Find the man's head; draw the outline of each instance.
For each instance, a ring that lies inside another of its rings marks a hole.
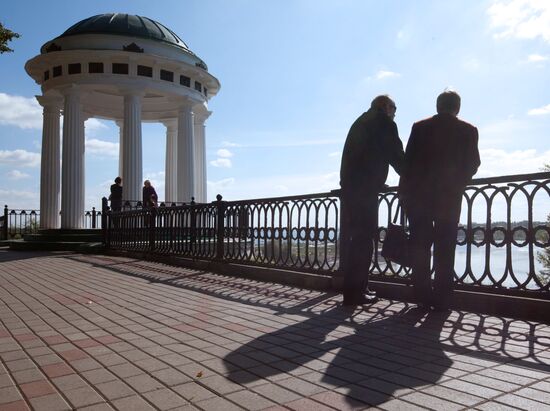
[[[450,90],[446,90],[438,96],[437,101],[437,110],[438,114],[446,113],[455,116],[459,113],[461,104],[461,99],[458,93]]]
[[[371,108],[378,109],[385,113],[389,118],[393,120],[395,116],[396,110],[396,106],[393,100],[387,95],[379,95],[372,100],[371,104]]]
[[[145,180],[144,182],[144,186],[146,187],[150,187],[151,186],[151,182],[149,180]]]
[[[120,184],[122,181],[121,177],[116,177],[114,181],[116,184]]]

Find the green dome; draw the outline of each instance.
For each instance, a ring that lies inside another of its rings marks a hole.
[[[108,13],[90,17],[75,24],[68,29],[61,35],[58,38],[73,36],[84,34],[97,34],[120,35],[148,39],[163,42],[172,45],[190,52],[188,46],[172,31],[160,23],[146,17],[119,13]],[[42,48],[41,52],[44,53],[47,42]]]

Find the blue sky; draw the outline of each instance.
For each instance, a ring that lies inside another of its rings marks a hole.
[[[337,188],[341,152],[349,126],[368,106],[375,95],[388,92],[398,104],[396,122],[405,145],[413,122],[435,113],[435,97],[448,86],[455,89],[462,95],[461,117],[479,127],[482,165],[478,177],[541,171],[542,164],[550,162],[550,69],[550,2],[522,0],[504,1],[392,1],[254,0],[146,1],[97,1],[91,2],[59,1],[23,1],[4,4],[1,23],[22,35],[10,44],[15,53],[0,54],[0,202],[13,208],[38,206],[41,123],[41,110],[33,98],[41,91],[24,70],[24,63],[38,53],[42,44],[59,35],[76,22],[96,14],[116,12],[144,15],[160,22],[175,31],[208,65],[209,71],[221,81],[221,91],[208,104],[213,112],[206,127],[209,201],[219,192],[228,200],[317,192]],[[118,129],[112,122],[93,120],[86,122],[86,207],[97,206],[118,170]],[[144,177],[152,180],[162,199],[164,191],[165,128],[159,124],[143,124]],[[397,176],[391,173],[388,184],[396,184]]]

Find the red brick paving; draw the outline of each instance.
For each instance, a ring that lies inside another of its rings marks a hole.
[[[340,307],[340,295],[219,275],[126,258],[56,253],[15,253],[0,248],[0,376],[1,410],[34,410],[82,408],[93,410],[176,409],[229,410],[236,409],[357,410],[374,406],[380,409],[461,409],[548,408],[550,383],[550,329],[548,325],[464,312],[427,313],[405,303],[383,300],[372,306],[354,311]],[[44,379],[17,385],[27,374]]]

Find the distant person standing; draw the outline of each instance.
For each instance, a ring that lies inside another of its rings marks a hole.
[[[154,188],[149,180],[145,180],[144,185],[142,190],[143,202],[143,207],[147,208],[152,207],[156,207],[157,205],[158,197],[156,192]]]
[[[383,189],[388,173],[390,164],[399,174],[404,156],[403,148],[394,119],[396,111],[396,105],[388,95],[379,95],[372,101],[370,109],[359,117],[350,128],[343,151],[340,174],[342,213],[341,241],[342,247],[341,263],[344,272],[343,299],[344,305],[359,305],[376,301],[376,294],[368,289],[368,277],[373,255],[374,239],[377,234],[378,220],[378,194]]]
[[[427,307],[433,306],[437,309],[448,309],[452,297],[457,229],[461,211],[461,202],[464,189],[480,165],[478,146],[478,131],[476,127],[457,118],[461,104],[460,96],[455,91],[445,91],[437,97],[437,114],[414,124],[407,145],[404,164],[399,187],[399,192],[410,221],[412,262],[412,278],[418,303]],[[434,261],[435,277],[432,291],[430,261],[432,244],[434,244]]]
[[[110,187],[110,195],[109,197],[111,205],[111,210],[117,212],[121,210],[122,206],[122,195],[123,191],[122,182],[122,177],[116,177],[113,184]]]

